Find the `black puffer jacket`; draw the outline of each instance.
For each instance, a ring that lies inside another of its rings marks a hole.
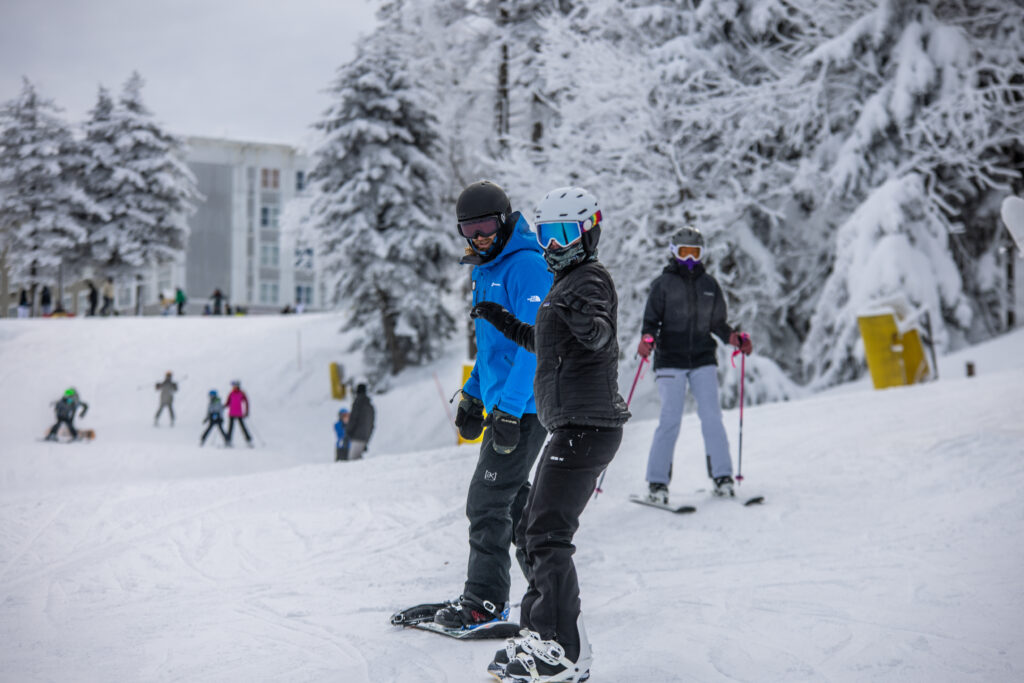
[[[654,368],[670,368],[691,369],[707,365],[717,364],[715,340],[710,336],[713,331],[725,344],[734,330],[727,322],[726,303],[721,289],[716,280],[699,264],[691,271],[674,260],[653,283],[645,307],[642,334],[655,337]]]
[[[533,326],[517,320],[507,311],[502,313],[499,320],[491,320],[505,335],[537,356],[537,369],[534,382],[534,393],[540,422],[549,431],[566,426],[617,427],[626,422],[630,414],[618,390],[617,295],[610,274],[598,261],[589,261],[556,274],[552,288],[542,303]]]
[[[350,440],[357,441],[368,441],[374,429],[375,417],[375,410],[366,392],[356,392],[346,429],[346,433]]]

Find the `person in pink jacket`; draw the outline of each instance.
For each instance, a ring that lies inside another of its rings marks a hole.
[[[231,390],[227,396],[225,401],[227,408],[229,419],[229,424],[227,432],[227,445],[231,446],[232,436],[235,422],[237,420],[246,439],[247,445],[252,447],[252,438],[244,422],[244,418],[248,417],[249,411],[249,403],[246,395],[240,388],[240,382],[236,380],[231,382]]]

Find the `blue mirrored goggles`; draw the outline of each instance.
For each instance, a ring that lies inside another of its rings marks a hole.
[[[538,223],[536,227],[538,243],[545,249],[550,248],[553,241],[556,247],[563,248],[568,246],[579,240],[585,232],[591,229],[600,222],[601,215],[599,211],[584,221],[566,221]]]

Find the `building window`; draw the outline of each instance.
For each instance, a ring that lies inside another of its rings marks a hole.
[[[260,212],[260,223],[261,227],[265,227],[273,229],[278,229],[279,223],[280,207],[272,205],[262,206]]]
[[[296,285],[296,296],[295,298],[296,304],[301,304],[312,305],[312,287],[307,285]]]
[[[261,171],[261,188],[266,189],[278,189],[280,182],[280,173],[278,169],[271,169],[263,168]]]
[[[278,304],[279,288],[278,283],[268,282],[260,282],[260,302],[266,304]]]
[[[270,243],[272,244],[260,244],[260,265],[270,267],[279,267],[279,246],[276,244]]]
[[[313,270],[313,248],[296,248],[294,265],[296,269]]]

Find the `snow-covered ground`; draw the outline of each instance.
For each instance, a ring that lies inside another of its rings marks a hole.
[[[458,388],[460,356],[399,377],[392,392],[375,398],[379,425],[364,462],[333,463],[332,423],[338,403],[329,398],[328,362],[358,367],[335,316],[0,321],[0,681],[209,681],[482,682],[497,642],[460,642],[387,625],[393,609],[456,596],[462,586],[467,550],[464,499],[477,448],[455,446],[441,396]],[[677,517],[627,502],[627,494],[642,488],[646,452],[656,423],[647,409],[630,422],[601,496],[586,509],[576,544],[584,612],[595,653],[593,681],[1024,681],[1024,498],[1024,331],[942,359],[940,382],[876,393],[866,381],[795,402],[746,408],[742,495],[766,495],[761,508],[696,497],[698,514]],[[198,447],[207,390],[224,390],[237,378],[249,394],[258,449]],[[80,424],[98,432],[93,443],[53,444],[38,441],[53,420],[49,403],[73,384],[91,407]],[[673,492],[690,493],[706,484],[697,419],[687,414],[678,447]],[[176,427],[151,425],[158,401],[153,386],[168,369],[181,379]],[[738,414],[730,410],[725,419],[735,449]],[[978,376],[965,378],[965,361],[974,360]],[[513,601],[523,590],[522,576],[514,576]],[[637,402],[654,391],[648,375]]]

